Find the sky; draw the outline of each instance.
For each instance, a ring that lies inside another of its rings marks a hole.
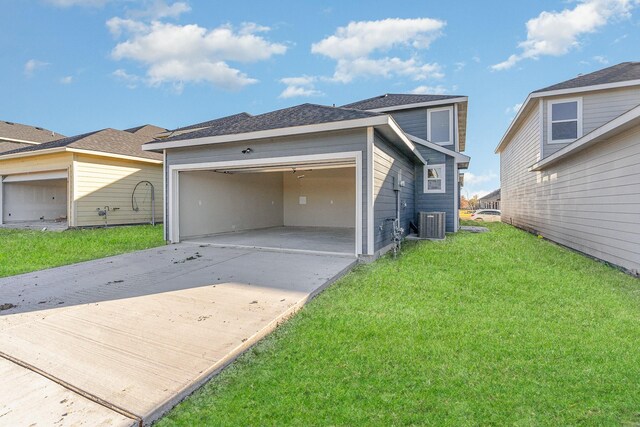
[[[640,0],[437,1],[425,0],[309,1],[99,0],[2,0],[0,51],[0,119],[47,128],[69,136],[105,128],[123,129],[149,123],[170,129],[244,111],[257,114],[308,102],[336,106],[386,93],[430,93],[469,96],[466,154],[472,157],[462,193],[468,197],[486,194],[499,187],[499,159],[494,150],[528,92],[624,61],[640,61]]]

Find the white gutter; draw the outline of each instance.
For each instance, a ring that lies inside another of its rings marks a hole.
[[[37,145],[41,144],[40,142],[36,142],[32,141],[17,139],[4,137],[0,137],[0,141],[15,142],[20,143],[24,143],[32,145]]]
[[[144,162],[158,164],[162,164],[163,160],[158,160],[126,155],[98,151],[64,147],[56,147],[54,148],[28,151],[9,154],[0,154],[0,161],[5,160],[28,157],[51,154],[62,153],[66,152],[90,155],[122,159],[127,160]]]
[[[65,151],[65,147],[57,147],[53,148],[37,150],[21,152],[9,154],[0,154],[0,160],[12,159],[15,158],[28,157],[36,155],[49,154],[63,152]]]
[[[506,142],[507,138],[512,130],[514,129],[523,113],[527,108],[531,100],[539,98],[570,94],[593,91],[619,88],[640,85],[640,80],[628,80],[628,81],[586,86],[575,88],[553,90],[541,92],[536,92],[529,94],[525,101],[512,121],[497,147],[495,148],[494,153],[498,154],[504,147],[503,146]]]
[[[542,160],[529,167],[529,171],[539,171],[574,153],[585,149],[592,145],[608,138],[626,130],[630,127],[635,125],[640,124],[640,106],[637,106],[589,133]]]

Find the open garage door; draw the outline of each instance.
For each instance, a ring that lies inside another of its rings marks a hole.
[[[304,163],[220,168],[179,172],[178,211],[179,239],[219,245],[356,254],[357,199],[356,194],[356,166],[354,161],[333,161],[320,163]]]
[[[68,188],[67,171],[51,171],[49,172],[10,175],[2,178],[2,223],[8,223],[38,221],[55,221],[67,219],[68,203]]]

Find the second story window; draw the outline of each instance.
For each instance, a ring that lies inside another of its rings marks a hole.
[[[428,120],[427,124],[428,134],[428,140],[431,142],[442,145],[453,145],[453,138],[452,140],[453,129],[452,122],[453,124],[453,107],[447,107],[443,108],[431,109],[428,112]]]
[[[581,99],[566,99],[562,100],[550,101],[548,107],[548,139],[549,143],[564,143],[571,142],[582,136],[582,107]]]

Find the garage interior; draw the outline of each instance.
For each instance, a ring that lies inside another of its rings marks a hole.
[[[68,200],[68,183],[65,171],[58,173],[50,173],[6,176],[2,181],[2,224],[17,224],[35,222],[39,224],[43,222],[54,222],[67,224]]]
[[[355,254],[356,194],[356,166],[346,161],[313,165],[279,166],[189,171],[180,171],[179,176],[179,240],[217,245],[283,249],[351,254]]]

